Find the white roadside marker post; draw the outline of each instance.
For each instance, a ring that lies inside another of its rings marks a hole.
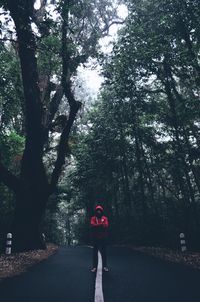
[[[185,234],[184,233],[180,233],[179,237],[180,236],[181,251],[183,252],[187,251],[186,242],[185,238]]]
[[[5,250],[6,255],[10,255],[12,250],[12,234],[10,233],[7,234],[6,247],[6,252]]]

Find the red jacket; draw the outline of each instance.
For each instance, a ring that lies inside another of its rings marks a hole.
[[[108,222],[108,218],[105,216],[100,217],[102,218],[97,218],[96,216],[92,216],[91,219],[90,224],[92,229],[92,233],[91,234],[93,239],[102,239],[107,237],[108,232],[107,232],[109,224]]]

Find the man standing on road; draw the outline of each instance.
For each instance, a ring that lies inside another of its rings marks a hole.
[[[91,224],[92,234],[91,232],[93,243],[93,265],[92,272],[96,272],[98,264],[98,249],[101,253],[102,257],[103,268],[103,271],[108,272],[107,263],[106,245],[106,241],[108,233],[108,226],[109,226],[107,217],[102,214],[104,214],[104,210],[102,206],[99,205],[95,207],[95,215],[91,217],[90,226]]]

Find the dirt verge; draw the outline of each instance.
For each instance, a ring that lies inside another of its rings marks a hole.
[[[28,252],[12,254],[8,256],[6,255],[0,255],[0,281],[5,278],[12,277],[20,274],[24,272],[30,267],[48,258],[52,255],[55,254],[58,248],[56,245],[52,244],[47,244],[47,249],[45,250],[37,250]]]
[[[176,263],[180,263],[191,267],[200,270],[200,252],[188,252],[190,251],[184,252],[158,247],[138,247],[130,246],[131,249],[137,251],[162,259],[172,262]]]

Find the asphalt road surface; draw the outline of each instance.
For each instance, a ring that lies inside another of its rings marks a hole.
[[[150,256],[149,256],[123,248],[113,248],[109,250],[109,263],[111,270],[109,274],[104,274],[103,279],[104,302],[185,302],[200,302],[200,271],[194,270],[179,264],[168,263]]]
[[[200,302],[200,271],[194,270],[178,264],[168,263],[161,260],[132,251],[126,248],[116,247],[110,247],[108,250],[108,262],[110,270],[109,273],[103,273],[102,282],[103,288],[104,302]],[[95,292],[95,288],[96,274],[90,272],[91,264],[92,249],[88,247],[68,247],[59,249],[58,253],[47,260],[33,267],[27,272],[16,277],[4,280],[0,284],[0,302],[94,302]]]

